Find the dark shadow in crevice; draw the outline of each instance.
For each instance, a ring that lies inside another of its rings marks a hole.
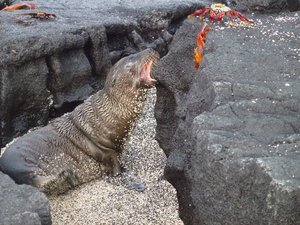
[[[71,102],[67,102],[65,103],[60,107],[56,108],[52,106],[49,110],[49,118],[52,119],[61,116],[66,113],[69,112],[73,111],[79,104],[83,103],[83,101],[75,101]]]

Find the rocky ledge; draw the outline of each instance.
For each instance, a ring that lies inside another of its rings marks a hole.
[[[158,124],[156,137],[168,156],[168,162],[165,171],[166,178],[177,188],[181,217],[185,224],[220,224],[224,225],[253,224],[291,225],[300,224],[300,70],[300,21],[299,12],[283,12],[276,14],[261,15],[256,13],[251,15],[255,22],[256,26],[230,28],[220,24],[211,24],[213,30],[208,34],[204,53],[204,60],[199,70],[195,71],[193,64],[193,52],[196,36],[201,24],[197,19],[186,20],[184,24],[175,34],[169,52],[160,62],[156,74],[160,82],[158,88],[155,114]]]
[[[39,225],[41,224],[50,225],[51,223],[50,207],[49,206],[47,197],[42,193],[36,190],[37,189],[28,185],[16,185],[13,180],[6,175],[0,172],[0,203],[0,225]]]

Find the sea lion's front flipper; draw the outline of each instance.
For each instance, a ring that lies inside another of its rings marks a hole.
[[[121,174],[122,170],[122,168],[118,159],[118,157],[117,153],[113,150],[112,150],[103,157],[102,158],[101,163],[103,164],[104,170],[113,176],[117,176],[117,175]]]
[[[113,185],[121,186],[125,188],[130,190],[134,190],[139,192],[143,192],[145,190],[145,186],[142,182],[138,176],[134,175],[134,173],[122,167],[122,173],[117,176],[111,176],[109,175],[104,178],[107,182]]]
[[[79,183],[79,179],[77,175],[72,169],[66,168],[56,175],[48,176],[36,176],[33,180],[34,186],[41,188],[46,194],[51,195],[58,195],[63,193],[78,185]]]

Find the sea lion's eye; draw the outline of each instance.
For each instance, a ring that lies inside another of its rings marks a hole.
[[[136,74],[135,73],[135,68],[133,67],[132,68],[131,67],[129,71],[130,75]]]

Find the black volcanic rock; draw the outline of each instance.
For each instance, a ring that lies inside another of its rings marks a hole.
[[[287,0],[288,9],[291,11],[299,11],[300,9],[300,1],[298,0]]]
[[[165,172],[166,178],[177,188],[180,207],[180,216],[186,224],[220,224],[224,225],[253,224],[295,225],[300,223],[300,103],[299,80],[300,74],[299,29],[294,29],[300,22],[298,13],[282,13],[267,15],[253,15],[256,19],[256,27],[225,28],[221,25],[212,24],[213,30],[208,34],[204,52],[205,57],[199,70],[194,72],[193,53],[197,33],[201,24],[195,19],[185,21],[184,25],[176,32],[168,54],[161,59],[155,75],[159,81],[155,114],[158,122],[156,138],[169,157]]]
[[[41,192],[36,188],[32,187],[28,185],[18,185],[10,178],[6,175],[0,172],[0,203],[1,201],[0,210],[0,225],[48,225],[52,224],[51,220],[50,209],[48,201],[46,195]]]

